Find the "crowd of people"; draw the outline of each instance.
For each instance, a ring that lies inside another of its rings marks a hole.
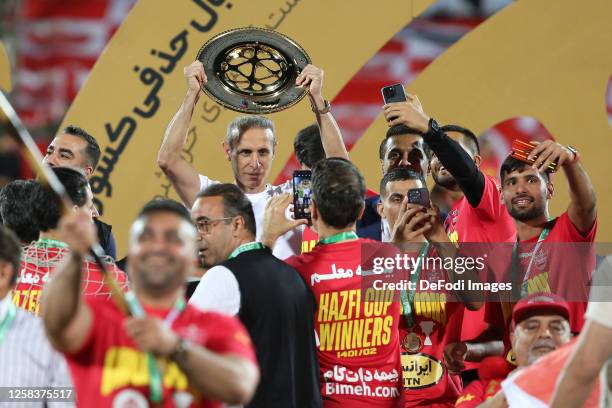
[[[612,311],[605,293],[589,304],[589,291],[594,275],[609,273],[609,263],[595,264],[596,194],[577,150],[550,140],[537,144],[525,159],[510,154],[501,167],[499,180],[482,172],[478,138],[468,128],[454,124],[441,125],[428,115],[416,96],[382,107],[389,129],[381,138],[378,160],[382,170],[379,194],[367,189],[358,164],[351,161],[329,103],[323,96],[324,71],[310,64],[297,76],[296,85],[307,89],[315,121],[296,135],[293,148],[303,170],[311,170],[309,218],[292,217],[292,180],[276,186],[267,183],[275,153],[277,129],[271,119],[254,115],[236,117],[228,126],[222,149],[235,178],[225,183],[209,179],[181,156],[193,113],[208,77],[198,60],[184,69],[188,92],[166,130],[156,161],[183,202],[156,199],[145,204],[130,228],[128,256],[118,260],[112,227],[99,218],[88,181],[101,157],[97,140],[78,125],[64,128],[51,143],[44,158],[69,195],[72,207],[66,211],[60,198],[41,180],[12,180],[0,193],[0,387],[60,390],[65,393],[30,394],[27,406],[63,405],[123,407],[171,406],[182,407],[490,407],[527,406],[518,378],[529,377],[537,383],[538,363],[560,351],[572,350],[551,375],[546,402],[558,407],[611,404],[608,383],[597,378],[612,353]],[[568,185],[570,200],[565,212],[553,217],[548,205],[554,194],[553,176]],[[101,266],[89,253],[98,242],[107,252]],[[186,283],[199,267],[204,272],[194,290],[187,290]],[[426,185],[430,173],[435,185]]]

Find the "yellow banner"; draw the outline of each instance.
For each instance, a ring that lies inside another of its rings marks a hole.
[[[531,116],[539,120],[560,143],[571,145],[580,151],[583,164],[591,176],[598,195],[598,227],[597,242],[612,242],[612,190],[610,186],[612,134],[606,111],[606,89],[612,73],[612,53],[606,51],[612,42],[612,30],[609,23],[612,18],[612,3],[608,0],[539,0],[514,2],[490,18],[466,35],[432,63],[410,84],[409,91],[418,95],[426,112],[444,124],[451,123],[466,126],[478,134],[507,119],[519,116]],[[351,158],[365,174],[368,185],[375,188],[381,179],[380,164],[374,155],[388,127],[382,115],[371,126],[351,152]],[[567,183],[562,173],[554,177],[555,195],[551,204],[551,214],[557,215],[566,210],[569,202]]]
[[[186,91],[182,68],[195,59],[198,49],[212,36],[232,28],[250,26],[272,28],[287,35],[296,41],[308,52],[314,64],[325,70],[324,97],[332,99],[368,59],[413,17],[434,1],[388,0],[384,2],[327,0],[260,0],[256,1],[216,0],[146,0],[138,3],[114,36],[69,110],[62,126],[74,124],[84,128],[98,138],[103,155],[91,183],[97,202],[103,212],[103,219],[113,225],[118,244],[118,256],[126,254],[128,228],[142,205],[154,197],[177,197],[167,179],[156,166],[156,156],[166,125],[179,106]],[[233,178],[230,167],[222,153],[221,145],[227,124],[238,114],[221,107],[206,97],[202,97],[196,109],[184,154],[200,172],[214,179],[231,182]],[[307,100],[290,109],[270,116],[279,130],[279,144],[272,170],[271,181],[284,165],[292,151],[292,140],[298,130],[315,121]]]

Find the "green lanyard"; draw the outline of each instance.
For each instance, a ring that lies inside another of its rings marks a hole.
[[[266,248],[262,243],[258,242],[252,242],[244,244],[241,245],[237,248],[229,255],[228,259],[231,259],[236,257],[241,253],[253,250],[264,249]]]
[[[10,302],[5,316],[3,320],[0,324],[0,345],[7,334],[10,327],[16,315],[16,306],[11,302]]]
[[[49,238],[42,238],[35,242],[37,247],[52,248],[69,248],[69,246],[64,242]]]
[[[523,280],[521,287],[521,297],[528,295],[528,282],[535,257],[536,254],[541,244],[546,238],[550,232],[550,229],[544,228],[541,232],[539,236],[538,240],[534,248],[526,271],[524,275]],[[518,251],[519,245],[518,236],[517,241],[514,243],[512,255],[512,270],[515,277],[518,272],[520,264]]]
[[[404,290],[400,291],[400,295],[403,312],[408,328],[410,329],[415,326],[415,322],[412,311],[412,306],[416,292],[424,257],[428,252],[430,244],[427,242],[424,243],[419,252],[417,264],[414,273],[411,274],[409,291],[408,293]]]
[[[163,400],[163,390],[162,379],[160,371],[153,354],[150,352],[146,354],[150,380],[150,399],[155,404],[160,404]],[[180,315],[187,305],[181,295],[164,320],[165,325],[170,328],[172,324]],[[138,301],[134,293],[130,291],[125,295],[132,316],[137,317],[143,317],[147,315]]]
[[[358,238],[357,234],[353,231],[347,231],[349,232],[344,232],[332,235],[332,236],[327,237],[320,240],[317,245],[322,244],[320,245],[332,244],[344,241],[358,239]]]

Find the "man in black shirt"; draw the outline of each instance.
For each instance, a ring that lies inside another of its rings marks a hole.
[[[313,318],[315,303],[311,293],[297,272],[291,267],[272,255],[271,251],[255,240],[256,232],[255,220],[251,203],[235,184],[214,184],[198,194],[192,210],[192,217],[198,230],[199,255],[203,265],[210,268],[202,278],[189,303],[202,310],[212,310],[238,316],[249,332],[253,341],[261,371],[261,382],[249,407],[322,407],[318,378],[318,364],[315,346]]]

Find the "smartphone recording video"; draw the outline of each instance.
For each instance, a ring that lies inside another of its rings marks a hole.
[[[309,170],[296,170],[293,174],[293,197],[294,219],[305,219],[310,220],[310,207],[312,191],[311,180],[312,172]]]

